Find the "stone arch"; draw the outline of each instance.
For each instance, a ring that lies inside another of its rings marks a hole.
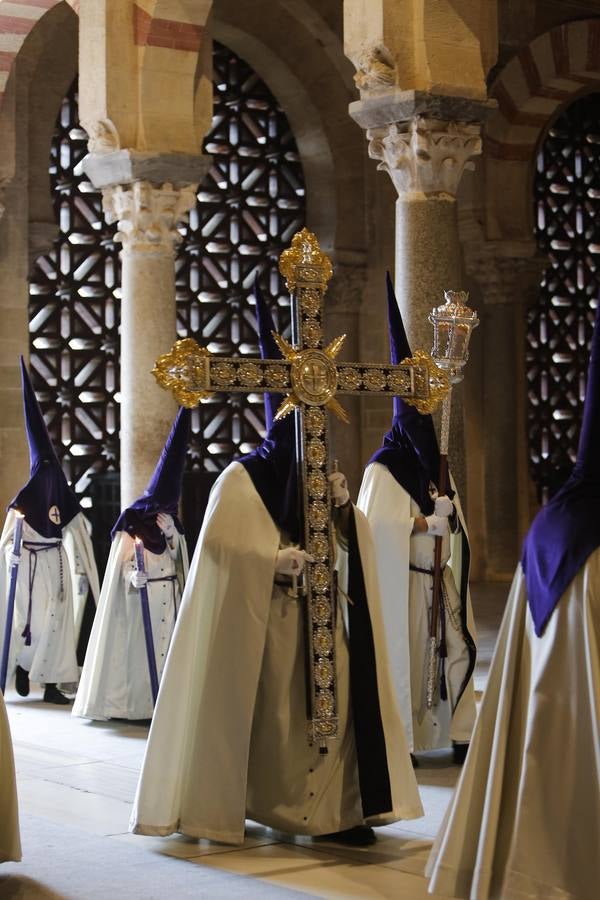
[[[18,0],[18,3],[10,2],[10,13],[6,9],[7,0],[0,0],[0,33],[2,37],[0,48],[0,108],[4,98],[5,87],[16,59],[26,39],[42,17],[51,9],[60,3],[65,2],[77,12],[79,7],[79,0]]]
[[[484,154],[486,159],[487,237],[492,240],[532,241],[532,214],[531,191],[536,149],[550,124],[561,109],[583,93],[600,89],[600,17],[562,24],[540,35],[519,51],[501,71],[491,88],[491,96],[498,102],[498,108],[486,124],[484,132]]]

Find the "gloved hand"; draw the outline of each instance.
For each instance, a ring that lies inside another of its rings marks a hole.
[[[449,529],[448,520],[447,516],[441,516],[434,514],[425,517],[427,524],[427,534],[435,536],[443,537],[447,534]]]
[[[175,526],[173,518],[170,514],[162,512],[157,514],[156,523],[163,533],[166,539],[170,541],[175,537]]]
[[[14,566],[20,563],[21,557],[17,555],[12,552],[10,552],[7,556],[9,570]]]
[[[454,506],[450,498],[445,495],[435,498],[434,514],[439,517],[449,517],[453,515],[454,511]]]
[[[337,471],[330,474],[328,477],[331,489],[331,494],[334,506],[339,507],[344,506],[349,501],[350,497],[347,485],[347,481],[346,476],[342,473]]]
[[[144,572],[139,572],[135,569],[130,576],[130,582],[133,587],[138,590],[146,586],[148,581],[148,575]]]
[[[290,576],[297,576],[302,573],[305,563],[314,561],[313,557],[306,552],[296,547],[290,546],[278,551],[275,568],[275,573]]]

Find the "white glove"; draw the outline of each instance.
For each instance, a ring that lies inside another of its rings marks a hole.
[[[305,563],[315,561],[307,552],[291,546],[278,551],[275,568],[276,574],[292,576],[298,576],[302,573]]]
[[[130,576],[130,580],[131,584],[134,588],[138,590],[146,586],[148,581],[148,577],[145,572],[141,572],[134,570]]]
[[[443,537],[447,534],[449,529],[448,520],[447,516],[441,516],[434,514],[429,516],[425,517],[427,524],[427,534],[435,536]]]
[[[9,570],[16,565],[20,564],[21,557],[11,552],[7,555],[8,557],[8,564]]]
[[[167,513],[161,512],[157,514],[156,523],[157,525],[163,533],[166,539],[170,541],[175,537],[175,524],[172,516]]]
[[[348,489],[346,476],[340,472],[334,472],[328,476],[331,489],[331,494],[334,506],[339,507],[343,506],[349,501],[350,497]]]
[[[453,515],[454,511],[454,506],[451,500],[445,495],[435,498],[434,514],[439,517],[449,517]]]

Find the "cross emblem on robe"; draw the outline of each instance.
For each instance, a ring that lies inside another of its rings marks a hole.
[[[55,524],[61,524],[61,519],[60,512],[57,506],[53,505],[49,510],[48,515],[49,519]]]
[[[329,443],[327,409],[347,423],[349,418],[336,396],[343,394],[375,394],[401,397],[423,413],[431,413],[449,390],[448,378],[425,352],[419,351],[399,365],[335,362],[346,337],[341,335],[323,347],[323,298],[333,271],[331,261],[321,250],[316,236],[305,228],[293,237],[291,245],[280,257],[280,269],[292,297],[292,314],[298,339],[294,345],[273,334],[284,359],[278,360],[216,357],[189,338],[177,342],[170,352],[160,357],[153,371],[161,387],[171,390],[179,404],[192,408],[215,392],[274,392],[287,394],[277,413],[277,419],[297,410],[300,479],[303,499],[304,546],[314,559],[305,569],[305,582],[310,668],[310,704],[309,739],[325,746],[327,739],[336,737],[338,729],[335,654],[335,550],[328,472]]]

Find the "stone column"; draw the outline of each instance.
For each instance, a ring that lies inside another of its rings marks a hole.
[[[361,308],[366,279],[366,270],[363,254],[346,252],[342,255],[338,254],[334,261],[334,274],[325,298],[325,333],[328,340],[345,333],[346,339],[340,359],[360,359],[359,325]],[[361,484],[363,469],[361,461],[361,400],[357,397],[345,396],[342,403],[350,418],[350,423],[346,424],[338,420],[335,416],[331,416],[331,445],[340,469],[347,477],[351,496],[355,499]]]
[[[462,257],[459,236],[456,197],[463,172],[470,164],[471,158],[481,152],[480,122],[487,110],[487,102],[448,97],[444,98],[397,90],[390,94],[358,101],[350,105],[350,114],[366,130],[370,157],[379,161],[378,169],[388,172],[398,193],[396,208],[395,282],[396,292],[411,347],[431,350],[432,330],[427,316],[433,307],[444,303],[444,290],[459,290],[462,286]],[[453,392],[453,413],[451,423],[452,470],[462,494],[466,494],[462,408],[462,390],[460,386]]]
[[[467,274],[480,286],[483,298],[480,339],[483,345],[481,399],[484,419],[480,428],[480,450],[484,463],[484,494],[483,501],[485,557],[484,577],[488,580],[501,580],[511,578],[520,553],[522,540],[531,520],[532,510],[532,484],[529,474],[526,420],[526,325],[527,309],[535,301],[545,261],[537,255],[534,243],[483,241],[477,245],[465,244],[465,266]]]
[[[177,160],[164,156],[119,151],[113,153],[89,155],[83,167],[96,187],[102,188],[104,210],[108,222],[118,222],[117,240],[122,241],[121,352],[121,503],[125,507],[142,492],[155,466],[177,408],[170,395],[158,387],[151,373],[157,356],[168,351],[176,338],[174,252],[180,236],[177,228],[195,201],[196,187],[209,164],[209,158],[177,156]],[[165,180],[169,171],[174,180]]]

